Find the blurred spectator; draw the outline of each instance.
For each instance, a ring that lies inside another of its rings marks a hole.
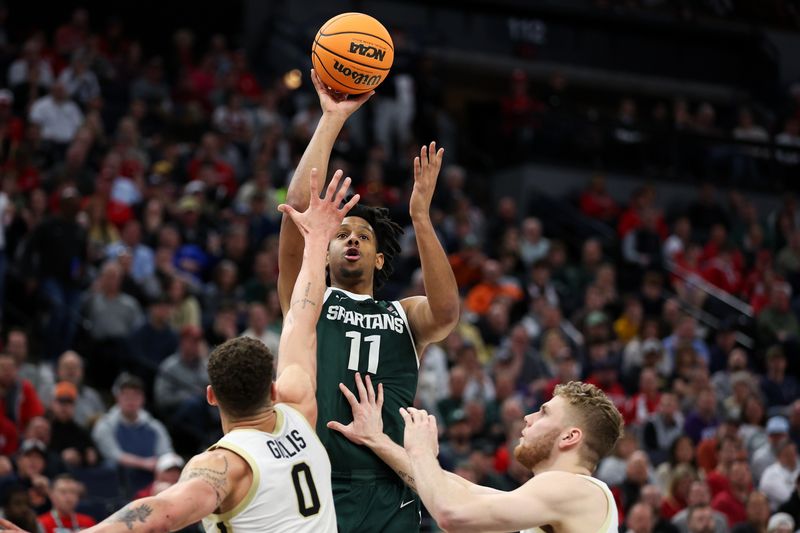
[[[787,513],[792,516],[796,523],[800,523],[800,474],[795,478],[794,489],[790,498],[778,508],[779,512]]]
[[[8,520],[15,525],[31,533],[45,533],[32,506],[28,489],[21,485],[14,485],[6,490],[3,498],[2,517]]]
[[[689,509],[687,520],[687,531],[690,533],[711,533],[715,531],[715,525],[713,511],[710,506],[700,504]]]
[[[54,387],[53,400],[51,407],[51,429],[52,435],[49,445],[50,451],[57,453],[66,467],[70,469],[92,466],[98,463],[98,455],[88,430],[78,424],[75,420],[75,406],[78,396],[78,392],[75,385],[67,381],[61,381]]]
[[[16,460],[16,471],[13,480],[22,484],[28,491],[30,504],[34,511],[40,512],[45,510],[49,504],[48,494],[50,481],[45,475],[47,456],[47,449],[44,443],[35,439],[25,439],[20,445]]]
[[[708,348],[705,342],[697,336],[697,322],[693,316],[685,315],[680,318],[678,323],[670,336],[663,339],[663,347],[671,364],[669,368],[674,368],[677,354],[677,349],[683,346],[691,346],[696,354],[707,363],[711,360]]]
[[[716,412],[716,404],[717,398],[713,389],[709,387],[700,391],[695,407],[687,416],[684,428],[686,433],[697,444],[704,437],[704,433],[709,430],[713,430],[719,423]]]
[[[636,503],[628,512],[625,521],[626,527],[626,533],[653,533],[654,521],[654,513],[651,507],[643,502]]]
[[[33,418],[44,414],[44,408],[35,390],[30,382],[19,377],[17,368],[14,359],[8,354],[0,352],[0,410],[17,428],[20,433],[24,431],[29,423]]]
[[[207,350],[204,344],[202,330],[194,326],[184,326],[180,334],[180,341],[177,353],[170,356],[160,364],[154,386],[154,396],[157,408],[162,417],[169,422],[171,427],[188,433],[200,444],[206,439],[216,421],[212,416],[212,407],[206,403],[206,389],[209,383],[207,368]]]
[[[25,272],[31,286],[38,286],[42,297],[49,306],[49,315],[44,335],[45,356],[52,361],[70,347],[77,328],[77,316],[80,303],[80,291],[86,272],[87,246],[87,235],[85,230],[77,221],[79,206],[79,193],[74,187],[66,187],[61,191],[59,213],[48,218],[34,229],[26,250]]]
[[[769,505],[766,497],[760,492],[753,491],[747,497],[746,515],[744,519],[738,522],[737,526],[732,528],[732,533],[754,533],[766,531],[770,514]]]
[[[663,500],[663,495],[661,490],[656,484],[650,484],[643,487],[641,491],[641,498],[640,503],[644,503],[650,508],[653,518],[653,524],[652,533],[679,533],[678,528],[674,526],[671,522],[660,515],[660,511]]]
[[[767,442],[756,449],[752,455],[751,462],[753,473],[753,477],[757,482],[761,479],[764,472],[768,466],[774,463],[778,456],[777,452],[783,443],[788,440],[789,424],[787,419],[782,416],[774,416],[768,419],[766,427]]]
[[[761,381],[761,391],[769,408],[787,406],[794,400],[800,397],[800,385],[795,376],[786,374],[787,360],[783,349],[779,346],[773,346],[767,351],[766,358],[767,367],[766,375],[762,376]]]
[[[730,350],[727,356],[727,365],[725,369],[717,371],[712,375],[711,382],[718,394],[723,398],[730,396],[733,392],[733,386],[732,381],[734,376],[747,369],[747,354],[742,348],[735,348]],[[717,343],[712,349],[712,353],[715,348],[720,349]]]
[[[581,211],[587,216],[602,221],[611,226],[619,212],[619,208],[616,202],[607,191],[605,175],[599,174],[595,174],[591,178],[587,187],[581,194],[579,198],[579,204]]]
[[[180,456],[174,453],[166,453],[158,458],[155,469],[155,478],[152,484],[142,489],[136,493],[135,498],[138,499],[157,495],[176,483],[179,479],[185,462]]]
[[[72,383],[76,387],[78,394],[75,406],[75,421],[83,427],[88,428],[105,412],[105,406],[97,390],[83,383],[84,371],[84,361],[77,352],[67,351],[60,356],[57,363],[56,380]]]
[[[84,51],[77,50],[72,53],[70,65],[62,70],[58,78],[58,82],[62,84],[70,98],[79,103],[84,110],[96,99],[100,97],[101,91],[99,83],[96,75],[90,68],[88,61],[88,54]]]
[[[4,351],[13,357],[16,365],[18,377],[22,380],[28,380],[35,389],[38,396],[43,405],[48,405],[52,397],[52,391],[54,384],[54,377],[52,368],[48,365],[39,361],[40,357],[35,357],[36,364],[29,359],[29,337],[25,330],[17,328],[8,329]]]
[[[669,483],[666,496],[662,504],[661,515],[667,519],[671,519],[679,512],[687,507],[687,502],[690,488],[693,482],[697,480],[697,475],[693,467],[686,464],[683,464],[676,467],[672,473]]]
[[[774,511],[789,500],[793,492],[796,480],[800,474],[800,467],[798,463],[797,448],[792,440],[784,440],[778,447],[776,451],[776,460],[764,470],[759,483],[759,490],[766,495],[769,500],[771,509]]]
[[[53,74],[51,66],[41,55],[41,42],[35,38],[31,38],[24,44],[21,57],[15,60],[10,66],[8,72],[8,85],[13,88],[33,80],[35,80],[44,87],[49,87],[53,82]]]
[[[771,516],[767,524],[767,533],[791,533],[795,531],[795,520],[789,515],[785,513],[777,513]]]
[[[171,301],[163,294],[150,303],[147,315],[147,320],[132,332],[128,340],[130,354],[134,368],[151,382],[155,375],[155,370],[162,361],[175,352],[178,346],[178,335],[170,325],[169,320],[172,310]]]
[[[770,293],[770,301],[768,306],[763,309],[757,318],[758,336],[759,340],[763,345],[768,346],[778,342],[796,341],[800,334],[800,323],[790,308],[790,299],[792,292],[791,286],[784,282],[773,283]]]
[[[488,312],[491,305],[497,298],[505,297],[514,301],[521,300],[523,295],[521,290],[518,284],[502,277],[502,271],[500,263],[494,260],[488,260],[483,263],[481,281],[472,288],[469,292],[464,303],[468,310],[478,315],[484,315]]]
[[[719,493],[713,498],[712,505],[714,509],[726,515],[730,527],[745,521],[750,516],[746,509],[751,506],[748,497],[751,493],[752,487],[752,479],[750,469],[746,460],[738,460],[733,463],[730,472],[730,484],[728,489]],[[765,497],[760,495],[764,500],[766,506],[767,516],[769,512],[769,508]]]
[[[280,340],[280,336],[276,332],[269,329],[270,321],[267,309],[264,304],[255,302],[248,305],[248,327],[243,331],[241,335],[259,340],[269,348],[271,353],[277,357]]]
[[[59,533],[65,531],[72,531],[89,528],[95,525],[95,520],[90,516],[76,512],[83,489],[79,482],[69,474],[61,474],[54,479],[50,493],[50,497],[52,504],[52,510],[39,516],[38,520],[44,529],[45,533]]]
[[[683,415],[679,408],[676,396],[671,391],[661,394],[656,412],[651,414],[644,427],[643,434],[643,440],[644,448],[648,453],[654,463],[658,464],[667,458],[665,451],[671,448],[676,439],[682,435],[684,423]]]
[[[43,140],[49,142],[59,150],[65,150],[68,143],[72,141],[78,129],[84,121],[84,117],[77,104],[70,100],[65,87],[61,81],[55,81],[50,90],[50,94],[35,101],[31,107],[29,117],[30,121],[38,125],[41,129],[41,136]]]
[[[531,217],[522,220],[520,243],[520,256],[525,266],[529,268],[539,261],[547,257],[550,246],[550,240],[543,236],[543,231],[541,221],[536,218]]]
[[[711,495],[705,482],[701,480],[697,480],[691,484],[687,498],[687,507],[682,510],[672,517],[671,523],[676,526],[680,533],[685,533],[689,532],[688,521],[689,523],[689,516],[693,509],[699,507],[710,508],[711,500]],[[728,533],[729,529],[727,519],[725,515],[715,510],[711,510],[712,521],[711,526],[706,533]]]
[[[690,437],[683,435],[673,441],[669,449],[668,459],[659,465],[655,472],[656,478],[659,484],[663,489],[669,486],[677,471],[683,467],[688,467],[696,477],[697,471],[695,460],[695,449]]]
[[[112,466],[124,467],[127,471],[129,487],[138,490],[152,481],[158,456],[173,451],[171,440],[163,424],[152,417],[150,413],[144,410],[144,387],[141,380],[129,374],[123,373],[115,381],[113,389],[117,403],[97,422],[92,431],[92,437],[104,459]]]
[[[631,433],[625,433],[618,441],[611,455],[602,459],[595,473],[595,476],[606,483],[609,487],[620,485],[624,482],[629,461],[632,456],[637,450],[637,444],[636,439]],[[641,456],[638,461],[641,463]]]

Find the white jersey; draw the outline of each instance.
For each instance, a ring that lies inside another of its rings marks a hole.
[[[250,429],[237,429],[228,433],[210,449],[222,448],[232,451],[247,461],[253,473],[252,485],[246,496],[233,510],[220,515],[212,514],[203,519],[204,530],[209,533],[279,533],[287,532],[313,533],[336,533],[337,525],[331,486],[331,466],[327,452],[304,416],[287,404],[275,404],[277,418],[275,430],[271,433]]]
[[[577,474],[581,477],[586,479],[598,486],[602,489],[606,497],[608,508],[606,518],[602,525],[598,528],[586,529],[586,533],[618,533],[619,529],[617,508],[615,500],[608,486],[602,481],[594,477]],[[538,528],[528,529],[520,533],[544,533],[542,529]]]

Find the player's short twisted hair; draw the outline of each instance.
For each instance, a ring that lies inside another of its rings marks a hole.
[[[215,348],[209,357],[208,366],[209,380],[221,409],[232,417],[239,418],[251,415],[259,409],[268,405],[270,401],[270,388],[273,377],[273,356],[268,347],[258,340],[247,337],[238,337],[229,340]]]
[[[385,208],[367,206],[357,203],[349,212],[347,216],[352,216],[362,218],[368,222],[374,231],[377,241],[377,252],[384,255],[384,263],[382,269],[374,271],[374,288],[379,290],[393,273],[393,260],[400,251],[399,237],[404,233],[402,227],[392,220],[389,215],[389,210]]]
[[[591,384],[576,381],[572,381],[566,384],[557,385],[553,395],[563,397],[573,409],[578,417],[577,423],[584,432],[585,445],[582,449],[582,457],[592,471],[602,458],[606,456],[612,451],[624,430],[624,424],[621,414],[601,389]]]

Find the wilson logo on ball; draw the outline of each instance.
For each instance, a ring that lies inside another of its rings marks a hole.
[[[368,58],[373,58],[383,62],[386,54],[385,50],[378,49],[377,47],[366,45],[360,43],[354,42],[350,42],[350,53],[355,53]]]
[[[357,85],[374,86],[378,84],[382,79],[382,75],[370,75],[358,72],[342,64],[338,61],[334,61],[334,69],[347,77],[352,79]]]

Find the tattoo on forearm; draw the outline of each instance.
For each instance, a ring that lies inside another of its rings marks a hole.
[[[414,477],[403,471],[398,471],[397,473],[404,483],[409,486],[412,490],[416,491],[415,481]]]
[[[124,523],[128,530],[132,530],[135,523],[140,521],[143,525],[154,510],[148,504],[142,504],[135,507],[127,506],[112,516],[112,521],[117,522]]]
[[[311,282],[309,282],[305,288],[304,297],[300,300],[293,302],[292,305],[294,305],[302,303],[302,308],[305,309],[307,304],[314,306],[317,306],[316,302],[308,298],[311,286]]]
[[[194,467],[187,470],[181,476],[183,481],[186,481],[197,478],[211,486],[215,491],[218,508],[228,494],[227,483],[227,474],[229,466],[227,458],[223,456],[224,466],[221,470],[203,467]]]

